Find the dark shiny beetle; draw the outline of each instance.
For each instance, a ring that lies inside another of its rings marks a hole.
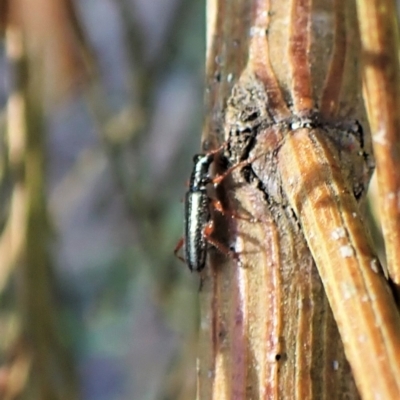
[[[185,202],[184,237],[178,243],[175,249],[176,256],[182,246],[185,245],[184,258],[178,256],[182,261],[186,262],[190,270],[199,272],[204,268],[206,260],[208,243],[216,248],[222,253],[230,256],[239,262],[239,256],[235,251],[228,248],[223,244],[219,242],[211,236],[214,230],[214,221],[211,216],[210,207],[224,214],[228,213],[222,207],[220,202],[216,199],[210,198],[207,187],[212,184],[216,187],[229,174],[235,169],[250,163],[247,160],[239,163],[227,169],[224,173],[213,178],[210,175],[210,167],[224,146],[221,147],[208,153],[195,155],[193,159],[194,165],[190,179],[189,188],[185,196]],[[229,212],[233,216],[237,216],[233,213]]]
[[[193,159],[194,165],[190,179],[189,188],[185,196],[185,203],[184,238],[181,239],[175,249],[175,255],[184,244],[185,261],[192,272],[194,270],[199,272],[204,268],[206,259],[207,250],[207,246],[210,241],[210,235],[213,229],[213,221],[211,220],[210,207],[211,200],[207,192],[207,187],[212,181],[209,172],[210,167],[215,158],[215,152],[207,154],[196,154]]]

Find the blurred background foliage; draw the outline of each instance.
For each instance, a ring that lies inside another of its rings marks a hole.
[[[192,154],[199,151],[202,114],[202,94],[205,50],[204,3],[190,0],[0,0],[0,25],[2,36],[0,59],[0,200],[0,338],[0,399],[92,399],[100,400],[145,399],[194,399],[198,279],[173,257],[173,249],[182,233],[183,215],[182,199],[191,165]]]

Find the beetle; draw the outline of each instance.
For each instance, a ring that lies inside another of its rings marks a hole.
[[[201,272],[205,266],[208,244],[210,244],[224,254],[229,255],[239,261],[239,257],[237,253],[216,240],[211,236],[214,229],[214,221],[211,217],[210,207],[213,206],[213,208],[224,214],[225,213],[219,201],[211,199],[207,191],[209,185],[213,183],[216,187],[232,170],[244,165],[248,164],[252,161],[246,160],[241,162],[231,167],[222,174],[212,178],[210,174],[210,170],[211,164],[215,161],[217,156],[226,145],[222,146],[205,154],[196,154],[193,158],[193,167],[189,183],[189,188],[185,195],[184,237],[180,239],[173,253],[187,264],[191,271]],[[184,245],[184,258],[178,256],[178,252]]]
[[[185,260],[190,270],[194,270],[200,272],[205,266],[208,239],[213,229],[213,223],[210,212],[210,198],[207,192],[207,187],[212,181],[209,173],[209,169],[214,159],[214,153],[209,154],[196,154],[193,158],[193,168],[190,179],[189,188],[185,195],[184,238],[181,239],[175,249],[175,255],[184,244]]]

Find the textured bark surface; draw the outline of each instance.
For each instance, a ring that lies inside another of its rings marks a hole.
[[[400,399],[400,320],[393,296],[368,239],[352,189],[343,172],[343,161],[322,130],[299,129],[286,139],[279,152],[279,168],[281,172],[283,188],[289,197],[289,201],[299,218],[308,243],[315,260],[337,323],[348,359],[351,365],[358,388],[363,399]]]
[[[344,175],[354,194],[362,200],[371,170],[370,143],[361,100],[360,55],[355,8],[353,2],[337,1],[262,1],[217,0],[208,2],[208,28],[205,151],[228,139],[226,156],[233,165],[242,160],[256,158],[251,166],[236,170],[224,182],[218,193],[226,208],[233,209],[241,218],[223,218],[215,215],[218,238],[240,253],[240,265],[212,251],[202,277],[200,342],[198,372],[198,399],[351,399],[359,397],[344,354],[342,343],[317,270],[297,219],[282,188],[277,156],[283,137],[300,128],[323,128],[336,146],[358,151],[358,159],[353,163],[354,153],[343,150]],[[345,139],[334,137],[345,131]]]

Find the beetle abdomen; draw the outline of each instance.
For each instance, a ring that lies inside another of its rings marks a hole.
[[[186,229],[185,234],[185,255],[186,261],[190,270],[201,271],[205,265],[207,249],[207,241],[204,235],[204,231],[210,219],[209,200],[206,190],[202,190],[194,192],[187,192],[185,200],[185,213],[187,220],[185,224]]]

